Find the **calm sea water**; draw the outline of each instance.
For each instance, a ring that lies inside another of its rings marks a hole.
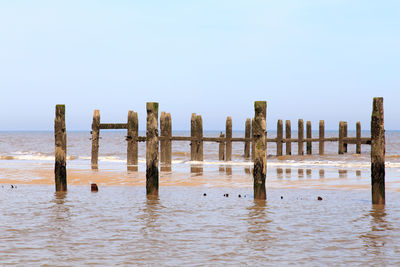
[[[91,193],[88,186],[70,186],[67,194],[54,194],[54,185],[37,185],[30,183],[37,178],[29,169],[52,169],[54,162],[54,141],[52,132],[1,132],[0,140],[0,265],[36,266],[129,265],[199,266],[232,265],[337,265],[399,265],[400,239],[400,159],[400,132],[387,132],[386,161],[387,205],[383,207],[370,205],[370,191],[361,185],[369,185],[369,145],[362,146],[363,154],[354,155],[355,147],[349,144],[349,154],[342,156],[337,155],[337,143],[327,143],[325,156],[312,156],[275,158],[275,144],[268,143],[267,201],[255,201],[252,196],[250,169],[253,163],[243,160],[243,144],[233,143],[233,162],[218,162],[218,143],[205,143],[203,172],[194,176],[190,172],[191,163],[188,142],[174,142],[173,147],[173,158],[172,173],[167,174],[169,178],[209,179],[210,183],[203,186],[175,186],[161,187],[158,199],[146,199],[144,186],[100,186],[99,193]],[[99,172],[115,171],[126,172],[126,150],[125,131],[101,132]],[[90,170],[90,156],[91,144],[89,132],[68,132],[68,169]],[[322,190],[324,185],[334,184],[340,187],[341,183],[354,186],[353,190]],[[144,143],[140,143],[139,172],[144,171]],[[11,178],[15,181],[24,181],[13,188],[5,181]],[[218,179],[225,182],[216,186],[210,179]],[[218,136],[218,132],[208,132],[207,136]],[[318,145],[314,142],[313,151],[318,154]],[[337,136],[336,132],[328,132],[326,136]],[[292,145],[292,151],[295,155],[297,145]],[[242,132],[235,132],[234,136],[243,136]],[[188,131],[176,134],[188,136]],[[242,183],[236,183],[240,176]]]

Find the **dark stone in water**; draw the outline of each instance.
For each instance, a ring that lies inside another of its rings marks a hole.
[[[14,185],[11,185],[11,188],[14,188]]]
[[[239,193],[238,197],[241,198],[241,195]]]
[[[281,199],[283,199],[283,196],[281,196]]]
[[[93,183],[91,185],[91,192],[98,192],[98,188],[97,184]]]
[[[320,201],[323,200],[322,197],[318,196],[318,200]]]
[[[229,194],[225,193],[227,194],[224,194],[224,197],[229,197]]]
[[[205,194],[204,192],[203,196],[207,196],[206,192]]]

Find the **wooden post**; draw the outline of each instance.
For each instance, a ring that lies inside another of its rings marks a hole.
[[[291,138],[291,122],[290,120],[286,120],[285,125],[286,142],[286,155],[291,155],[291,141],[289,141]]]
[[[356,124],[356,154],[361,154],[361,124],[362,123],[358,122]]]
[[[197,147],[198,149],[196,155],[197,153],[197,161],[203,161],[203,128],[202,119],[201,115],[197,115],[196,120],[197,129],[196,133],[197,143],[198,144]]]
[[[339,123],[339,133],[338,150],[338,154],[344,154],[344,144],[343,140],[344,136],[344,123],[345,122],[341,121]]]
[[[138,117],[137,113],[131,110],[129,112],[128,110],[127,129],[127,167],[128,171],[137,171],[138,169],[138,136]]]
[[[196,113],[192,113],[191,118],[191,144],[190,142],[191,150],[191,161],[193,161],[197,160],[197,150],[198,152],[197,144],[196,135],[197,127],[196,120],[197,116]]]
[[[283,138],[283,122],[282,120],[278,120],[277,125],[277,136],[276,140],[277,150],[277,156],[282,156],[283,144],[282,140]]]
[[[221,140],[222,139],[219,144],[219,159],[220,161],[224,161],[225,159],[225,141],[223,140],[225,137],[225,136],[221,131],[220,136]]]
[[[325,129],[324,120],[320,120],[319,123],[319,155],[323,155],[324,153],[324,143],[325,133]]]
[[[67,191],[67,183],[66,160],[66,136],[65,113],[65,105],[56,105],[54,125],[55,143],[55,166],[54,170],[55,176],[55,185],[56,191]]]
[[[307,121],[306,124],[306,137],[308,138],[312,138],[312,128],[311,121]],[[311,141],[307,141],[306,145],[307,155],[311,155],[312,153],[312,143]]]
[[[232,159],[232,140],[231,142],[232,136],[232,119],[229,115],[226,120],[226,145],[226,150],[225,148],[226,154],[226,161],[231,161]]]
[[[252,118],[251,134],[252,139],[251,146],[251,158],[254,163],[255,153],[255,148],[254,133],[253,135],[254,129],[254,118]]]
[[[343,137],[346,138],[347,138],[348,134],[348,126],[347,122],[344,122],[343,131]],[[343,144],[343,149],[344,153],[347,153],[347,141],[344,141]]]
[[[92,143],[91,162],[91,168],[94,169],[98,169],[98,159],[99,143],[100,123],[100,112],[99,110],[95,110],[93,115],[92,130]]]
[[[384,120],[383,97],[377,97],[373,99],[373,108],[371,120],[371,172],[372,200],[372,204],[385,204],[385,137]]]
[[[171,114],[169,113],[162,112],[160,116],[160,133],[162,138],[160,142],[160,151],[161,170],[164,171],[171,171],[172,153],[172,143],[171,139],[172,135],[172,129]]]
[[[147,114],[146,141],[146,195],[158,195],[159,183],[159,171],[158,167],[159,163],[159,152],[158,129],[158,103],[154,102],[149,102],[146,104]]]
[[[253,172],[254,184],[254,199],[266,199],[266,189],[265,185],[266,173],[266,152],[267,148],[266,135],[266,113],[267,105],[266,101],[256,101],[254,105],[255,109],[254,125],[253,132],[253,137],[255,144],[255,149],[254,168]]]
[[[304,130],[304,123],[302,119],[299,119],[298,122],[298,155],[302,155],[304,154],[303,149]]]
[[[250,138],[251,134],[251,119],[249,118],[247,118],[245,124],[245,138],[248,139]],[[244,155],[245,159],[249,159],[250,157],[250,141],[245,141],[244,150]]]

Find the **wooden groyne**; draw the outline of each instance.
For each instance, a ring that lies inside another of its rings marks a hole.
[[[127,166],[129,171],[138,171],[138,142],[146,142],[146,191],[148,195],[158,195],[159,160],[161,164],[161,169],[165,171],[171,171],[172,153],[172,141],[189,141],[191,160],[198,162],[203,161],[203,142],[214,142],[219,143],[219,161],[232,161],[232,142],[244,142],[244,150],[243,155],[246,160],[250,158],[254,163],[253,175],[254,179],[254,198],[266,199],[265,183],[267,142],[276,143],[276,156],[282,156],[284,150],[287,156],[292,154],[292,143],[298,143],[298,155],[304,155],[304,143],[306,147],[306,154],[311,156],[313,143],[318,143],[318,148],[319,155],[325,155],[325,142],[338,142],[338,154],[345,154],[349,144],[354,144],[356,148],[356,154],[361,154],[361,144],[371,145],[371,175],[372,199],[374,204],[385,204],[385,196],[384,180],[385,174],[385,147],[383,105],[383,98],[373,98],[373,110],[371,120],[371,137],[361,137],[361,122],[356,122],[356,137],[348,137],[347,122],[339,121],[338,137],[325,137],[325,124],[323,120],[319,120],[319,137],[312,137],[311,121],[306,121],[306,135],[304,139],[304,119],[298,119],[298,131],[297,138],[292,138],[291,121],[285,120],[285,136],[283,132],[283,120],[277,120],[277,134],[275,138],[267,138],[266,125],[267,121],[266,114],[266,101],[255,101],[255,118],[247,118],[245,124],[245,137],[232,137],[232,117],[227,117],[225,127],[225,135],[222,131],[218,137],[204,137],[202,115],[192,114],[190,124],[190,136],[172,136],[172,121],[171,114],[162,112],[160,118],[160,136],[158,129],[158,103],[147,103],[147,121],[146,136],[139,136],[138,128],[138,117],[136,112],[128,110],[127,123],[101,123],[99,110],[95,110],[93,114],[92,131],[92,142],[91,165],[92,169],[98,169],[98,165],[100,130],[115,129],[127,129],[126,139],[127,143]],[[67,190],[66,173],[66,146],[65,105],[57,105],[55,121],[55,182],[57,191],[63,191]],[[195,172],[202,172],[202,165],[193,168]],[[282,148],[285,143],[285,150]]]

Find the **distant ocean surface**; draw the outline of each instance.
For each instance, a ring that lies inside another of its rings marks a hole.
[[[370,185],[370,145],[362,145],[362,155],[355,155],[355,145],[348,145],[348,154],[338,155],[338,142],[326,142],[324,156],[318,156],[318,143],[313,143],[313,156],[297,156],[297,143],[292,144],[292,156],[276,157],[276,145],[268,142],[267,177],[267,201],[255,201],[252,194],[252,162],[243,158],[244,144],[233,142],[233,157],[231,162],[218,162],[218,143],[204,142],[204,162],[191,162],[189,142],[173,141],[173,157],[172,172],[160,172],[160,193],[158,198],[145,198],[145,143],[139,143],[139,172],[127,172],[125,131],[100,131],[99,170],[91,170],[90,161],[91,148],[90,131],[84,132],[67,132],[67,167],[68,193],[54,193],[54,132],[0,132],[0,266],[81,266],[85,265],[108,266],[285,266],[289,265],[322,266],[342,265],[347,266],[399,266],[400,242],[400,132],[386,131],[386,206],[371,206]],[[99,193],[90,193],[90,185],[93,181],[99,185]],[[190,132],[173,132],[174,135],[190,136]],[[191,166],[201,167],[202,172],[191,172]],[[205,136],[218,136],[220,132],[205,132]],[[244,132],[233,132],[234,137],[244,137]],[[337,136],[336,132],[326,132],[326,137]],[[273,138],[276,132],[268,132],[268,137]],[[369,132],[363,132],[362,137],[369,137]],[[350,130],[349,136],[356,136]]]

